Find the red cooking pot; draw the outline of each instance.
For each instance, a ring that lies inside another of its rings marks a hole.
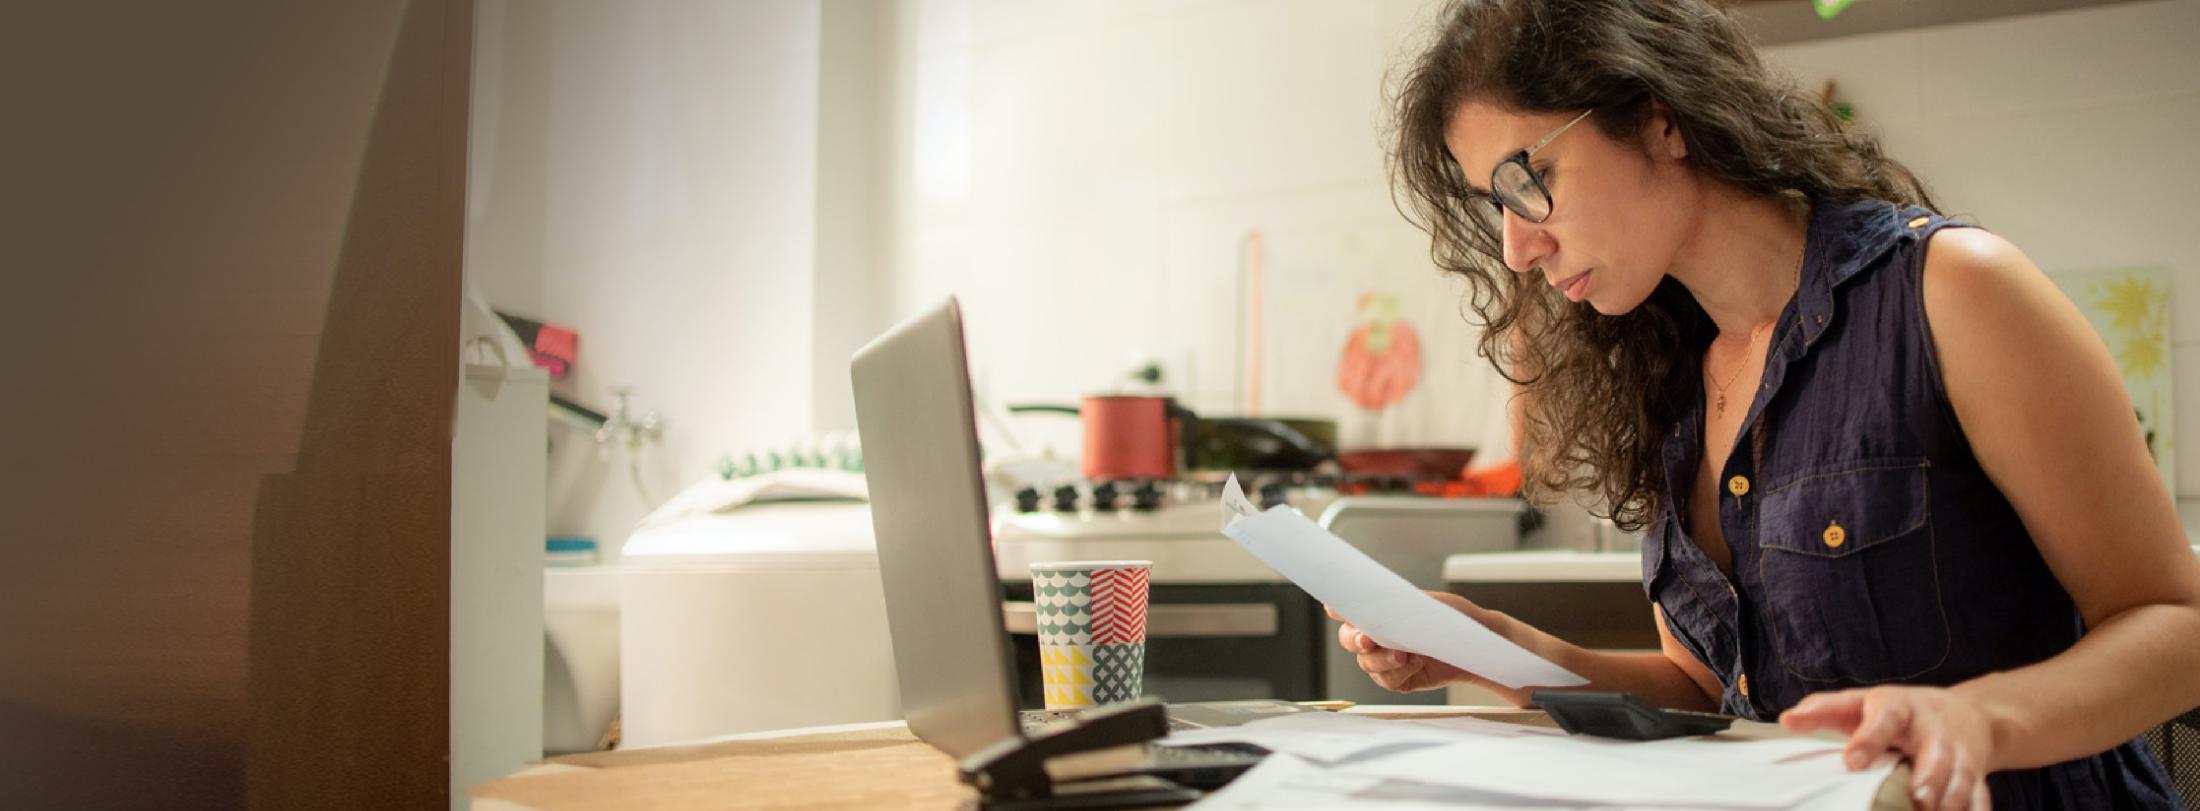
[[[1082,476],[1092,482],[1175,479],[1182,450],[1190,441],[1189,432],[1196,429],[1196,416],[1164,395],[1101,394],[1084,396],[1079,407],[1052,405],[1016,405],[1009,408],[1012,413],[1048,412],[1081,415],[1083,422]]]

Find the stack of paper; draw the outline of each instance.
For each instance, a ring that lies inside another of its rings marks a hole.
[[[1750,740],[1725,736],[1634,742],[1566,735],[1555,730],[1476,720],[1401,721],[1318,713],[1275,718],[1241,726],[1175,734],[1163,742],[1168,745],[1227,742],[1253,743],[1275,752],[1262,764],[1202,801],[1197,808],[1363,807],[1383,809],[1444,808],[1573,808],[1868,809],[1892,765],[1851,773],[1841,762],[1842,741],[1813,738]]]

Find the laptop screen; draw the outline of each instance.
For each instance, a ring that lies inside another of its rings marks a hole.
[[[852,363],[852,381],[879,562],[904,713],[913,734],[957,758],[1018,734],[1014,672],[992,551],[959,309],[953,298],[898,325],[856,353]]]

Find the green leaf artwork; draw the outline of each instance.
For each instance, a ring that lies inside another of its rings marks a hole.
[[[2073,301],[2107,345],[2119,369],[2141,425],[2149,451],[2171,493],[2176,491],[2173,385],[2171,364],[2171,318],[2173,273],[2166,267],[2054,272],[2048,277]]]
[[[1819,17],[1823,20],[1830,20],[1855,2],[1855,0],[1813,0],[1813,5]]]

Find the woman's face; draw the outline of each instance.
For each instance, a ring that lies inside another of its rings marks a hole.
[[[1570,300],[1588,302],[1601,314],[1627,313],[1648,298],[1673,264],[1674,257],[1693,230],[1700,191],[1684,162],[1685,146],[1662,109],[1656,109],[1645,124],[1642,147],[1606,138],[1591,115],[1536,151],[1528,160],[1550,193],[1552,209],[1546,222],[1534,223],[1509,210],[1503,214],[1503,262],[1516,273],[1537,272]],[[1481,102],[1468,102],[1454,112],[1446,132],[1446,146],[1474,187],[1487,193],[1493,167],[1567,123],[1580,113],[1519,113]]]

